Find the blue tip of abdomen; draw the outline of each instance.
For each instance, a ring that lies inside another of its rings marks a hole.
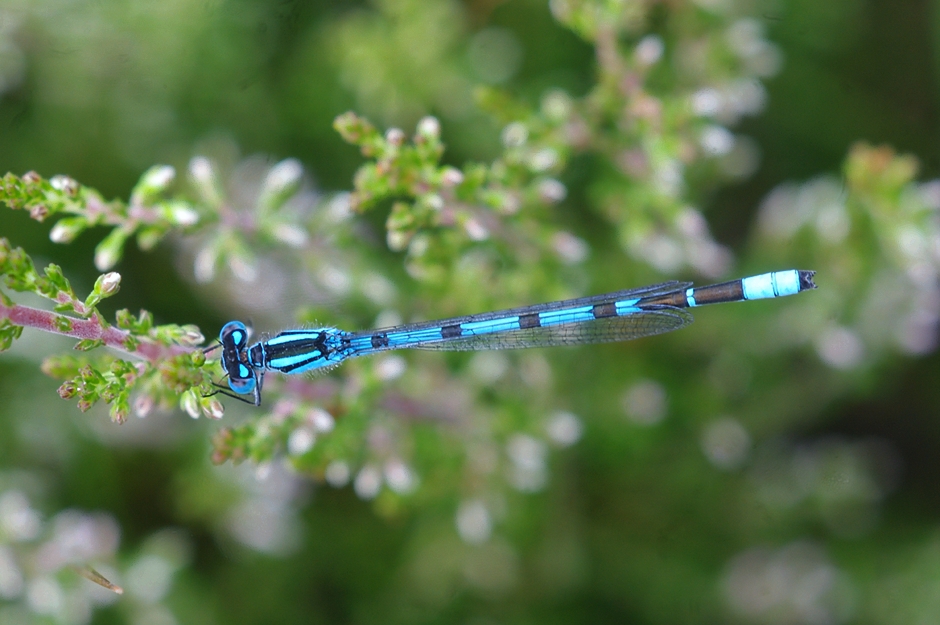
[[[752,300],[787,296],[796,294],[804,290],[817,288],[812,279],[815,272],[798,270],[785,270],[748,277],[742,280],[743,295],[746,300]]]

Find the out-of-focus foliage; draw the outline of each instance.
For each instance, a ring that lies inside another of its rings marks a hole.
[[[0,623],[523,623],[534,622],[930,623],[939,612],[937,477],[936,325],[940,314],[940,183],[934,181],[936,109],[928,16],[884,0],[827,2],[523,0],[460,3],[446,0],[153,3],[7,0],[0,7],[0,170],[6,173],[0,211],[4,295],[0,309],[0,513]],[[220,414],[194,338],[234,318],[250,321],[260,335],[303,324],[368,328],[615,290],[674,278],[709,280],[793,267],[817,270],[818,290],[785,300],[713,307],[683,332],[626,344],[503,353],[393,353],[349,362],[317,379],[267,376],[261,410],[226,398],[223,422],[181,418]],[[120,598],[79,576],[87,565],[126,589]],[[53,339],[56,333],[80,338],[92,361]],[[93,400],[111,399],[113,416],[137,415],[118,427]],[[137,366],[107,344],[131,352],[153,344]],[[72,331],[86,321],[101,337]]]

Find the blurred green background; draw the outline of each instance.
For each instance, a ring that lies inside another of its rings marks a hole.
[[[510,261],[507,251],[493,252],[512,279],[490,281],[463,247],[440,281],[425,281],[383,244],[386,203],[361,217],[337,246],[352,282],[389,288],[392,296],[370,298],[367,287],[329,290],[314,304],[221,275],[209,286],[193,279],[194,243],[181,236],[146,254],[129,245],[121,264],[122,292],[104,307],[152,310],[159,323],[196,323],[210,337],[230,318],[251,318],[266,332],[296,323],[297,311],[354,330],[400,315],[446,316],[679,279],[703,281],[793,267],[818,270],[819,290],[782,301],[730,305],[696,312],[697,323],[681,332],[640,342],[496,356],[404,355],[404,360],[351,363],[316,383],[345,385],[384,363],[408,370],[384,383],[418,405],[411,421],[385,406],[366,416],[369,453],[346,464],[347,476],[305,469],[304,461],[211,465],[209,440],[221,425],[168,411],[114,426],[101,407],[84,414],[56,395],[57,382],[39,373],[41,360],[72,345],[28,330],[0,364],[0,623],[358,623],[940,623],[940,430],[935,325],[940,314],[937,126],[938,8],[934,3],[879,0],[637,2],[501,0],[254,1],[0,0],[0,172],[66,174],[110,197],[124,198],[147,167],[165,162],[183,175],[194,155],[213,157],[236,199],[241,175],[290,157],[303,163],[318,211],[347,189],[364,158],[331,127],[348,109],[410,134],[425,114],[439,118],[448,164],[487,163],[503,154],[506,123],[477,106],[476,85],[500,88],[533,109],[554,89],[580,101],[598,84],[598,43],[565,15],[594,15],[626,59],[650,57],[642,88],[663,102],[706,101],[708,84],[750,84],[751,107],[716,120],[735,134],[739,160],[690,161],[676,205],[696,206],[729,259],[726,263],[656,261],[642,251],[656,249],[629,206],[611,208],[610,195],[646,189],[642,175],[630,180],[597,133],[556,173],[568,195],[538,218],[573,234],[591,252],[582,263]],[[95,282],[94,247],[107,231],[92,230],[67,247],[49,242],[49,225],[0,209],[0,233],[42,263],[60,263],[81,294]],[[612,145],[633,136],[641,146],[680,144],[685,130],[618,125],[616,104],[598,103]],[[63,566],[77,553],[128,590],[121,598],[102,591]],[[370,462],[385,437],[399,442],[406,472]],[[848,153],[858,140],[915,156],[922,166],[913,180],[890,150]],[[711,36],[731,50],[753,47],[754,67],[701,44]],[[225,424],[250,423],[266,412],[226,403]],[[331,238],[327,219],[312,236]],[[653,208],[644,225],[667,219]]]

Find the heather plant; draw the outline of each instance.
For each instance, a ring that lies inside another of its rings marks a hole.
[[[0,621],[82,623],[103,614],[117,622],[256,622],[267,613],[286,623],[322,619],[386,622],[547,619],[553,613],[654,622],[886,622],[930,613],[929,573],[938,553],[931,532],[917,529],[898,547],[877,540],[907,531],[889,512],[903,459],[891,436],[825,435],[832,412],[884,391],[912,360],[934,353],[940,298],[940,185],[919,178],[917,158],[860,142],[851,145],[840,172],[777,185],[761,200],[736,244],[722,243],[709,226],[716,196],[755,174],[759,143],[734,129],[767,105],[766,81],[781,71],[785,56],[766,34],[766,15],[750,3],[556,1],[507,3],[555,40],[529,44],[509,27],[488,24],[486,11],[439,0],[384,0],[346,13],[288,5],[275,18],[242,6],[251,23],[273,24],[292,45],[278,49],[262,27],[255,42],[214,59],[193,35],[171,45],[151,33],[125,53],[138,74],[179,87],[167,93],[148,80],[131,90],[100,83],[133,131],[113,147],[136,178],[126,201],[90,187],[78,172],[8,172],[0,185],[2,211],[36,221],[55,248],[81,248],[65,264],[40,261],[54,253],[20,221],[0,233],[0,348],[23,360],[6,380],[31,379],[28,403],[10,382],[4,445],[11,455],[0,473]],[[507,352],[386,354],[350,361],[317,377],[267,375],[260,409],[228,396],[214,336],[228,319],[247,321],[259,338],[289,327],[373,328],[605,292],[681,277],[715,280],[786,268],[816,269],[820,289],[803,297],[696,312],[699,322],[679,333],[626,344]],[[289,132],[320,140],[328,154],[306,170],[299,154],[281,160],[242,155],[227,136],[181,140],[166,111],[209,115],[175,98],[193,76],[212,84],[199,61],[233,72],[252,58],[251,45],[280,50],[283,95],[253,74],[240,80],[239,101],[254,117],[226,106],[218,123],[244,129],[246,145]],[[76,35],[32,5],[12,3],[0,70],[14,86],[19,31],[70,39]],[[221,35],[237,25],[178,6],[158,16],[164,34],[200,24]],[[65,61],[42,60],[34,62],[57,72],[40,90],[84,94]],[[74,19],[137,26],[135,18],[97,7]],[[530,48],[590,72],[591,80],[553,72]],[[54,469],[51,479],[15,449],[43,450]],[[162,310],[111,310],[128,292]],[[72,471],[78,448],[112,469]],[[68,336],[73,350],[48,349],[39,335]],[[103,498],[88,474],[130,494]],[[58,383],[41,394],[31,371],[40,371]],[[105,50],[123,46],[107,28],[97,34]],[[122,586],[120,599],[79,577]],[[332,117],[329,140],[309,119]],[[82,61],[102,60],[83,46]],[[89,178],[108,179],[84,162]],[[147,138],[167,149],[144,151]],[[214,562],[232,558],[232,574]]]

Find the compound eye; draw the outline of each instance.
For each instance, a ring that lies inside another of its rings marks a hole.
[[[256,382],[254,376],[250,375],[250,371],[243,364],[239,368],[239,373],[242,373],[243,368],[248,375],[248,377],[241,378],[229,377],[229,385],[232,391],[238,394],[250,394],[255,390]]]
[[[240,350],[246,345],[248,338],[248,333],[245,325],[239,321],[230,321],[223,326],[220,332],[219,340],[224,345],[231,343],[236,349]]]

